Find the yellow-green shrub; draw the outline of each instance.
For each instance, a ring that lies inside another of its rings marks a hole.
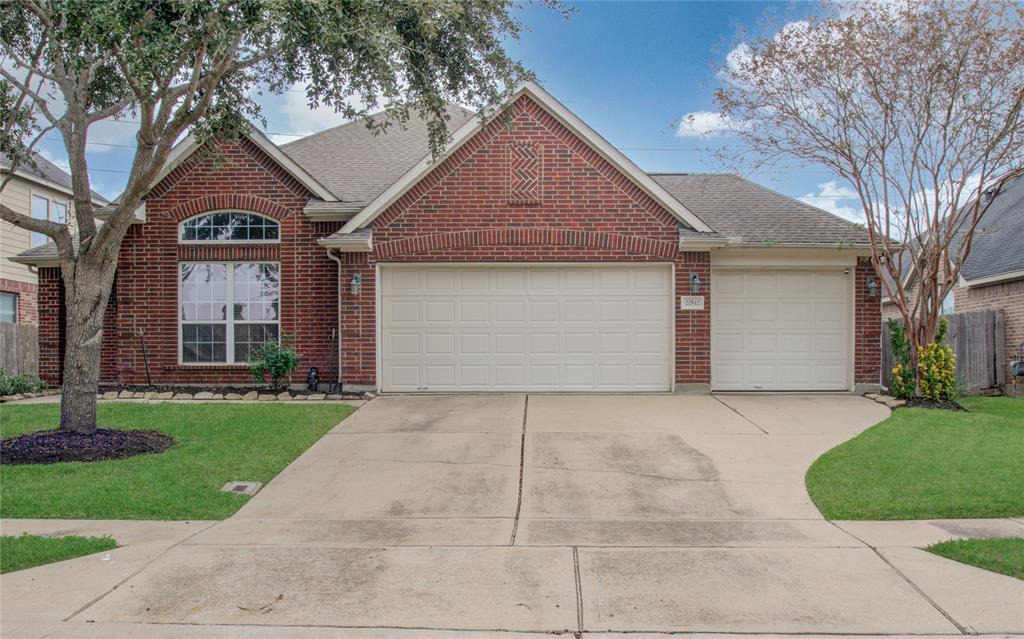
[[[956,396],[955,363],[955,356],[952,348],[944,344],[933,342],[925,347],[919,348],[918,353],[919,388],[922,396],[935,400],[953,400]]]

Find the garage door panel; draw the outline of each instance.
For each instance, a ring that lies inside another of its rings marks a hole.
[[[387,391],[590,391],[667,390],[672,386],[671,345],[672,294],[671,269],[663,265],[596,267],[475,267],[437,266],[382,268],[381,310],[382,354],[382,388]]]
[[[852,354],[851,300],[849,278],[842,270],[817,270],[723,269],[712,274],[712,388],[719,390],[844,390],[848,388]]]
[[[489,323],[491,318],[490,309],[490,305],[487,301],[473,300],[461,300],[459,303],[459,319],[461,323],[469,323],[474,322]]]

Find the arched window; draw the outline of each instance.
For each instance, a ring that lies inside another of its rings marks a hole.
[[[280,237],[279,222],[255,213],[238,211],[220,211],[200,215],[181,222],[179,239],[183,242],[278,242]]]

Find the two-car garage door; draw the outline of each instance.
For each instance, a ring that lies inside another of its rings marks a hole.
[[[580,266],[551,264],[534,266],[414,266],[384,265],[381,270],[380,314],[382,390],[391,392],[470,391],[598,392],[607,391],[669,391],[672,383],[672,271],[669,265]]]

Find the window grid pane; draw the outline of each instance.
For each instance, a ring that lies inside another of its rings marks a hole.
[[[180,240],[189,242],[204,241],[275,241],[279,239],[279,224],[274,220],[252,213],[231,211],[206,214],[182,223],[181,228]]]
[[[261,346],[267,342],[278,340],[278,324],[236,324],[234,328],[234,356],[237,363],[244,363],[251,348]]]
[[[191,364],[214,363],[243,363],[252,348],[279,339],[280,268],[277,263],[180,263],[179,300],[181,331],[181,362]],[[229,307],[234,311],[230,314],[226,313]]]

